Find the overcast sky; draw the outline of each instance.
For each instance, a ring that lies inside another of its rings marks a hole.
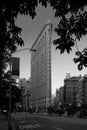
[[[17,25],[19,25],[23,30],[21,37],[23,38],[25,44],[23,48],[30,48],[33,44],[35,40],[44,26],[47,21],[50,19],[53,25],[53,32],[52,39],[54,40],[56,37],[57,36],[55,32],[54,33],[54,28],[55,28],[59,20],[58,18],[54,18],[54,11],[48,5],[48,8],[45,8],[41,6],[40,5],[37,9],[37,16],[32,21],[31,17],[27,16],[19,16],[17,20]],[[78,71],[77,66],[77,64],[74,64],[73,59],[75,55],[76,47],[74,47],[72,52],[69,54],[65,53],[61,55],[60,54],[59,50],[56,50],[54,45],[52,43],[52,93],[55,93],[56,88],[59,88],[64,85],[64,79],[66,75],[66,73],[70,73],[72,77],[73,76],[79,76],[80,73],[82,75],[87,74],[87,68],[82,70],[83,71]],[[22,51],[24,52],[19,52],[14,54],[13,56],[21,57],[20,58],[20,78],[25,78],[29,79],[30,75],[30,59],[31,57],[30,52],[26,51]],[[82,50],[85,46],[86,48],[87,41],[87,37],[86,37],[80,41],[78,45],[79,49],[81,49]],[[19,49],[21,49],[20,46]]]

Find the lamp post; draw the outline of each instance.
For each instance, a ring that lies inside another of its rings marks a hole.
[[[11,49],[10,56],[9,66],[10,68],[10,73],[9,86],[9,107],[8,120],[8,130],[12,130],[11,116],[11,89],[12,75],[12,54],[18,52],[22,51],[29,50],[29,52],[33,51],[37,51],[35,49],[23,48],[25,49],[21,49],[16,51],[12,53],[12,51]]]
[[[10,69],[10,73],[9,86],[9,107],[8,120],[8,130],[12,130],[11,121],[11,88],[12,76],[12,50],[10,53],[10,59],[9,63]]]

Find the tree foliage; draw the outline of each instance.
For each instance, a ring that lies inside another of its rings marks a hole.
[[[24,46],[24,42],[20,35],[22,31],[22,28],[18,27],[15,22],[17,18],[18,15],[29,15],[33,19],[36,15],[36,8],[40,2],[41,3],[43,7],[44,5],[46,8],[48,2],[50,5],[55,11],[55,17],[60,17],[60,21],[55,29],[55,31],[58,35],[58,38],[54,40],[54,45],[56,45],[56,49],[59,49],[61,54],[65,52],[65,49],[69,54],[72,49],[72,48],[83,36],[87,34],[87,10],[86,8],[87,4],[87,0],[45,0],[13,0],[15,1],[7,0],[0,0],[0,79],[1,81],[4,70],[6,67],[6,63],[9,62],[9,55],[11,51],[13,51],[12,52],[16,50],[18,45],[22,46],[23,44]],[[77,57],[73,59],[75,63],[79,63],[78,68],[80,70],[85,66],[86,68],[86,58],[87,50],[86,48],[83,52],[79,51],[79,54],[80,52],[82,56],[79,57],[77,54]]]
[[[5,107],[7,110],[9,106],[8,107],[9,101],[9,75],[10,77],[9,72],[8,72],[6,73],[5,73],[2,85],[0,88],[0,106],[1,108]],[[17,84],[13,81],[15,80],[12,80],[11,91],[11,101],[12,111],[15,107],[16,103],[21,102],[21,98],[22,96],[21,91],[17,86]]]
[[[53,1],[55,0],[49,0],[49,1],[51,5],[55,11],[55,17],[60,17],[60,20],[56,28],[55,29],[56,34],[57,32],[58,37],[59,38],[55,39],[53,43],[56,47],[56,49],[59,49],[61,54],[65,52],[66,50],[69,54],[71,50],[72,52],[72,47],[76,45],[77,48],[77,42],[79,42],[81,38],[87,34],[87,0],[57,0]],[[78,57],[74,58],[74,62],[77,63],[78,63],[78,69],[81,70],[82,70],[83,66],[87,67],[87,48],[85,48],[85,49],[81,51],[77,49],[76,56]]]
[[[21,28],[17,26],[16,26],[15,22],[17,18],[17,17],[19,14],[22,15],[28,15],[32,17],[33,19],[36,15],[36,14],[35,10],[38,4],[39,3],[40,3],[45,6],[47,5],[47,1],[43,0],[13,0],[15,1],[9,0],[0,0],[0,78],[2,81],[2,77],[5,67],[6,69],[6,63],[9,62],[9,58],[11,57],[9,57],[11,50],[12,52],[15,51],[17,49],[17,45],[21,45],[20,46],[24,45],[24,42],[20,35],[22,31],[22,28]]]

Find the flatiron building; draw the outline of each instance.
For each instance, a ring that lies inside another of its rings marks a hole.
[[[50,21],[48,21],[45,26],[44,26],[42,30],[33,44],[31,48],[31,50],[37,50],[35,51],[31,51],[31,88],[30,90],[31,106],[34,107],[46,110],[49,105],[51,105],[51,52],[52,36],[52,25]]]

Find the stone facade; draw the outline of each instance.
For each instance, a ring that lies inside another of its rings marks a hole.
[[[31,50],[35,49],[37,51],[35,52],[31,51],[31,103],[32,107],[37,107],[46,109],[50,104],[51,102],[51,46],[52,42],[51,44],[52,36],[52,25],[49,21],[44,27],[31,48]]]

